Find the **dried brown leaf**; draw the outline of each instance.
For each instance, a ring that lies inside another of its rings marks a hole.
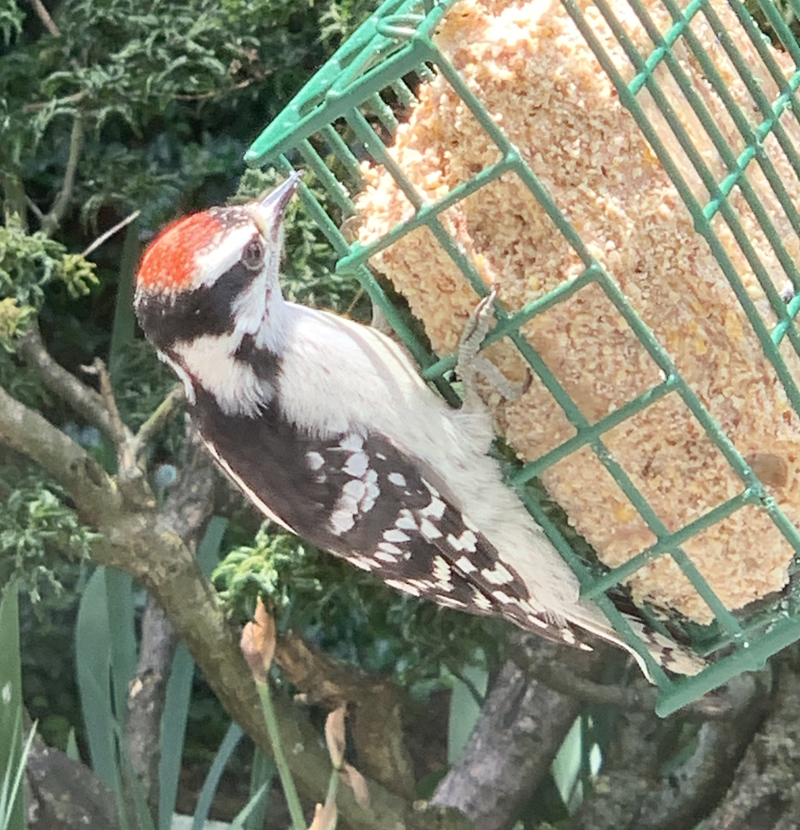
[[[254,620],[244,626],[240,641],[240,647],[254,677],[257,681],[266,682],[268,672],[273,659],[276,643],[276,630],[274,620],[267,612],[263,602],[259,598]]]
[[[333,767],[337,770],[342,769],[344,759],[345,745],[345,725],[346,705],[344,704],[328,714],[326,721],[325,730],[326,743]]]
[[[342,782],[352,789],[356,801],[363,809],[368,809],[370,805],[370,800],[368,788],[366,780],[356,768],[345,762],[340,773]]]
[[[324,805],[317,804],[315,810],[315,815],[309,830],[335,830],[338,814],[336,804],[334,799],[328,799]]]

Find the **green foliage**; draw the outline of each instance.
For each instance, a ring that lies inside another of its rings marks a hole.
[[[109,357],[115,307],[128,301],[119,288],[122,234],[105,243],[86,261],[77,252],[133,210],[140,210],[138,236],[128,235],[133,252],[165,223],[186,212],[225,202],[243,173],[241,194],[251,199],[273,185],[277,177],[244,170],[241,158],[248,142],[376,4],[377,0],[161,0],[145,6],[132,0],[65,0],[51,8],[59,36],[45,32],[29,3],[0,0],[0,25],[6,46],[0,53],[0,182],[8,221],[0,230],[0,341],[8,347],[36,315],[54,358],[75,374],[95,356]],[[479,644],[491,658],[499,624],[446,612],[391,592],[364,574],[289,537],[261,535],[255,544],[237,550],[217,577],[236,612],[245,617],[262,588],[280,606],[282,623],[305,633],[328,652],[370,670],[391,671],[420,694],[458,670]],[[66,657],[47,655],[47,647],[61,650],[76,609],[61,606],[80,593],[87,569],[78,563],[93,541],[60,491],[34,470],[9,467],[7,476],[0,471],[0,582],[22,573],[32,598],[55,609],[39,640],[33,611],[27,606],[26,674],[34,675],[32,707],[46,715],[48,737],[65,736],[76,719],[73,700],[63,701],[71,672]],[[298,201],[289,210],[284,289],[290,299],[367,318],[369,310],[355,279],[332,274],[335,258]],[[152,413],[176,380],[144,341],[118,337],[110,369],[122,419],[135,430]],[[0,349],[0,385],[84,441],[86,429],[59,401],[47,397],[35,375],[6,350]],[[95,710],[110,743],[101,747],[120,761],[111,715],[118,706],[104,695],[112,667],[107,647],[91,633],[83,633],[84,651],[98,655],[95,676],[84,675],[89,714]],[[81,625],[112,637],[96,582],[83,611]],[[178,416],[160,438],[152,454],[177,459],[182,430]],[[213,733],[224,718],[209,699],[192,702],[189,725],[213,707],[213,723],[203,722],[205,733]],[[68,553],[71,564],[54,566],[52,553]],[[91,700],[104,702],[92,711]],[[66,208],[52,215],[56,203]]]
[[[51,403],[51,397],[45,389],[37,372],[21,362],[5,348],[0,348],[0,386],[23,404],[39,409]],[[1,303],[18,308],[14,300],[8,299]],[[22,333],[19,327],[12,332],[14,336]],[[2,335],[0,331],[0,343],[2,343]],[[4,312],[0,308],[0,316]]]
[[[176,651],[171,668],[161,726],[161,744],[162,752],[159,768],[159,791],[158,826],[160,830],[169,830],[176,804],[186,741],[186,729],[191,703],[195,663],[185,646],[181,643]],[[197,552],[197,559],[204,573],[208,574],[218,560],[220,547],[228,522],[219,516],[214,516],[210,521]]]
[[[210,0],[159,1],[146,7],[129,0],[64,0],[52,14],[61,35],[32,37],[38,27],[29,25],[17,44],[0,55],[0,167],[7,206],[23,216],[31,201],[46,215],[64,184],[64,174],[73,151],[78,150],[75,185],[66,195],[85,221],[98,221],[106,207],[124,213],[140,208],[143,228],[154,228],[184,209],[221,201],[232,191],[247,141],[297,89],[307,72],[326,58],[329,48],[319,41],[320,18],[335,3],[279,0],[228,0],[219,4]],[[24,13],[20,3],[0,1],[0,26],[8,41],[19,32]],[[197,199],[193,195],[200,187],[211,191]],[[76,141],[74,123],[78,118],[81,125]],[[62,225],[68,228],[70,210]]]
[[[291,819],[291,830],[306,830],[306,825],[300,800],[290,768],[281,736],[277,717],[272,704],[270,682],[264,677],[259,677],[254,671],[254,679],[260,700],[262,712],[269,737],[273,756]]]
[[[32,470],[25,470],[16,465],[2,465],[0,469],[0,588],[13,579],[19,579],[33,601],[39,601],[42,588],[58,592],[63,588],[54,568],[54,555],[76,559],[86,556],[96,535],[81,524],[74,512],[67,504],[62,489],[55,484],[45,482]]]
[[[251,617],[258,595],[272,602],[280,627],[297,631],[336,658],[372,672],[391,672],[414,693],[424,694],[475,660],[475,652],[481,649],[492,663],[497,660],[506,624],[498,620],[473,617],[419,601],[387,588],[378,579],[332,556],[306,545],[288,533],[274,532],[267,525],[258,533],[254,544],[236,547],[215,570],[214,581],[237,618]]]
[[[63,46],[56,58],[62,69],[52,73],[42,92],[50,98],[66,97],[83,91],[88,94],[100,124],[114,112],[135,126],[148,107],[159,110],[178,97],[220,96],[237,85],[261,79],[267,71],[299,62],[308,47],[294,36],[287,23],[293,9],[305,4],[257,0],[253,2],[211,2],[204,0],[177,2],[158,0],[145,6],[132,0],[68,0],[59,7],[56,21],[61,29]]]
[[[0,830],[22,830],[26,827],[22,791],[20,785],[30,741],[23,752],[20,741],[22,722],[22,703],[20,657],[18,599],[18,590],[15,582],[5,586],[0,592],[0,652],[3,656],[0,666]]]
[[[0,343],[10,350],[12,337],[23,332],[33,318],[35,312],[41,309],[45,296],[45,289],[50,283],[59,282],[65,286],[71,297],[76,298],[87,294],[97,282],[94,265],[78,254],[70,253],[64,245],[49,238],[40,231],[30,234],[26,233],[17,217],[8,217],[5,227],[0,227]]]
[[[303,62],[310,50],[316,49],[310,27],[314,20],[310,3],[269,0],[214,2],[209,0],[159,1],[144,6],[131,0],[67,0],[58,6],[53,16],[61,37],[44,37],[0,61],[0,87],[12,90],[15,98],[25,98],[36,106],[34,118],[24,119],[9,106],[15,142],[9,158],[19,164],[23,159],[21,136],[40,141],[54,121],[81,111],[88,119],[91,127],[99,128],[117,116],[137,131],[142,129],[150,118],[163,115],[165,108],[177,101],[201,101],[218,97],[276,75],[289,84],[292,68]],[[13,12],[0,13],[0,23],[13,28]]]
[[[761,7],[759,0],[745,0],[744,5],[763,31],[772,39],[775,45],[781,48],[780,40]],[[791,0],[774,0],[775,8],[796,37],[800,34],[800,25],[795,7]]]
[[[126,627],[133,629],[133,620],[130,613],[131,603],[123,600],[122,607],[116,607],[110,600],[119,593],[113,583],[125,578],[120,572],[113,572],[101,567],[96,569],[89,580],[81,600],[75,633],[76,649],[76,671],[92,765],[97,775],[115,794],[120,815],[125,814],[123,786],[122,758],[119,753],[119,738],[122,732],[126,710],[120,703],[125,697],[135,667],[136,653],[130,653],[130,639],[124,632]],[[112,617],[125,617],[121,625],[112,625]]]
[[[28,713],[39,722],[38,732],[47,744],[62,749],[69,748],[70,741],[84,743],[84,738],[74,668],[74,632],[77,599],[80,595],[86,568],[85,562],[57,561],[53,563],[52,575],[60,587],[52,591],[47,583],[40,588],[40,597],[34,604],[25,592],[20,597],[20,631],[22,650],[22,668],[25,686],[25,699]]]
[[[332,49],[337,48],[345,38],[379,6],[378,0],[342,0],[342,2],[329,4],[321,16],[320,35],[324,43]]]
[[[121,415],[126,424],[135,431],[149,418],[177,382],[173,371],[165,364],[159,360],[151,346],[143,340],[134,340],[122,346],[116,362],[114,374],[115,398]],[[180,418],[175,417],[159,437],[160,446],[165,448],[169,455],[176,454],[184,431]]]
[[[64,747],[70,723],[75,723],[78,710],[72,679],[71,646],[75,602],[80,590],[81,567],[96,536],[80,522],[61,488],[44,477],[39,469],[19,461],[13,464],[10,460],[0,466],[0,589],[16,580],[24,591],[20,614],[23,643],[23,665],[26,681],[26,700],[31,711],[40,721],[40,730],[47,740]]]
[[[27,823],[25,819],[24,810],[22,780],[35,734],[35,725],[33,726],[18,758],[6,766],[0,784],[0,830],[25,830]],[[10,745],[17,743],[19,727],[22,721],[21,712],[21,707],[17,707],[18,717]]]
[[[243,822],[244,830],[263,830],[265,823],[265,819],[270,799],[271,785],[277,770],[274,760],[264,752],[261,748],[256,746],[254,750],[249,794],[252,806],[250,813]]]
[[[3,40],[6,45],[10,44],[15,37],[21,33],[24,19],[24,14],[16,0],[0,0],[0,31],[2,31]]]
[[[240,727],[235,722],[231,722],[215,756],[198,798],[192,824],[192,830],[202,830],[206,824],[213,800],[226,765],[233,754],[244,733]]]

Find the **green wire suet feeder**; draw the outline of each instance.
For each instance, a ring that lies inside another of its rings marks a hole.
[[[301,194],[304,206],[337,252],[339,273],[353,273],[420,364],[425,377],[444,390],[464,317],[491,281],[500,285],[499,323],[487,338],[489,358],[513,381],[530,372],[532,389],[514,404],[488,392],[488,405],[525,464],[513,479],[529,509],[621,635],[647,659],[660,691],[658,712],[665,716],[800,639],[800,605],[791,581],[800,539],[800,338],[793,320],[800,306],[800,211],[799,46],[786,21],[800,12],[800,0],[789,0],[782,11],[771,0],[754,0],[753,13],[766,22],[774,47],[738,0],[536,0],[526,4],[487,0],[387,0],[346,42],[254,143],[245,157],[251,166],[304,167],[313,174]],[[627,583],[638,601],[674,608],[696,653],[710,656],[709,666],[694,677],[670,677],[651,659],[605,593]],[[385,274],[408,300],[438,355],[431,355],[387,298],[372,270]],[[539,477],[579,533],[561,530],[523,484]],[[585,561],[587,539],[607,570]]]

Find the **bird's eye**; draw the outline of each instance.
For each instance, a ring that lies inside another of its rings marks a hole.
[[[263,261],[264,251],[263,243],[260,239],[256,238],[248,243],[243,250],[241,257],[242,264],[249,269],[257,269],[261,267]]]

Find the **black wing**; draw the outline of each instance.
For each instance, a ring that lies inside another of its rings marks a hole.
[[[259,417],[231,416],[199,401],[192,415],[217,461],[248,498],[268,516],[314,545],[343,557],[356,566],[376,574],[389,586],[446,606],[473,613],[502,615],[553,640],[577,644],[574,628],[531,606],[527,586],[512,568],[504,564],[492,543],[462,514],[446,486],[424,461],[411,456],[383,437],[354,431],[320,438],[301,430],[282,416],[275,403],[267,407]]]

